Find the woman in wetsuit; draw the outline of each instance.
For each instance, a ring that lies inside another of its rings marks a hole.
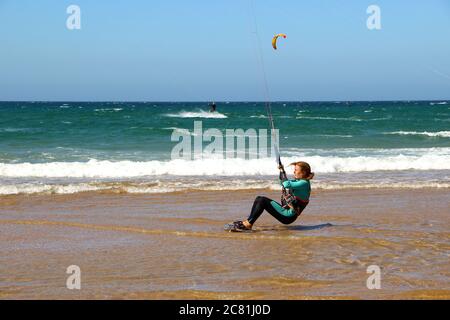
[[[234,222],[233,227],[231,231],[242,231],[251,230],[253,225],[263,212],[265,210],[283,224],[291,224],[296,220],[308,203],[311,191],[310,180],[313,179],[314,175],[309,164],[305,162],[295,162],[290,165],[294,165],[294,180],[288,180],[282,166],[279,167],[280,171],[280,181],[283,187],[282,204],[266,197],[260,196],[256,197],[250,214],[247,220]]]

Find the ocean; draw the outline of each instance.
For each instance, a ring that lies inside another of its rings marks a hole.
[[[120,193],[154,193],[187,192],[191,190],[209,190],[280,189],[277,180],[278,170],[274,158],[247,159],[215,156],[189,160],[173,158],[172,151],[179,141],[171,141],[173,132],[194,132],[194,121],[201,121],[203,130],[214,128],[225,134],[227,129],[269,129],[269,124],[264,102],[217,102],[217,113],[209,113],[208,102],[0,102],[0,195],[17,194],[64,194],[93,191]],[[271,104],[275,125],[279,130],[280,153],[284,164],[300,160],[309,162],[316,175],[312,185],[314,189],[389,188],[450,188],[450,101],[382,101],[378,102],[276,102]]]

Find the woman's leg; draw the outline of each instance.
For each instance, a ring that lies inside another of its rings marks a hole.
[[[255,200],[249,217],[246,221],[251,225],[253,225],[263,212],[265,210],[270,213],[273,217],[279,221],[284,224],[289,224],[295,221],[298,215],[293,214],[287,209],[282,208],[280,204],[266,197],[258,196]]]

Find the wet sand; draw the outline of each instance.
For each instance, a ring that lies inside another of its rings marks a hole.
[[[251,233],[228,233],[223,231],[223,225],[233,220],[246,217],[256,195],[264,195],[278,199],[280,194],[267,190],[216,192],[196,191],[183,193],[140,195],[101,193],[85,193],[69,195],[0,196],[0,299],[450,299],[450,217],[448,189],[392,190],[378,190],[315,191],[309,206],[295,223],[289,226],[281,225],[265,212]],[[77,264],[81,269],[81,290],[66,289],[66,267]],[[366,271],[371,264],[381,267],[381,289],[369,290],[365,284],[369,275]]]

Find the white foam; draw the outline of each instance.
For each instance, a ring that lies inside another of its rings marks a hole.
[[[259,116],[255,115],[251,115],[253,116],[250,116],[250,118],[259,118],[264,119],[262,118],[267,118],[267,116],[263,115],[257,115]]]
[[[39,184],[28,184],[6,185],[0,186],[0,194],[3,195],[26,194],[72,194],[81,192],[94,191],[102,190],[101,186],[92,186],[83,182],[82,184],[57,185]]]
[[[339,135],[323,134],[318,134],[320,135],[316,135],[314,136],[325,137],[335,137],[346,138],[350,138],[354,136],[350,135]]]
[[[122,108],[101,108],[99,109],[94,109],[95,112],[101,112],[114,111],[116,112],[121,111],[124,109]]]
[[[429,132],[425,131],[426,132],[407,131],[397,131],[393,132],[386,132],[383,134],[400,135],[420,135],[432,137],[450,137],[450,131]]]
[[[182,111],[178,113],[174,114],[165,114],[166,117],[190,118],[227,118],[227,116],[221,113],[217,112],[212,112],[201,110],[200,110],[196,112],[192,112]]]
[[[379,118],[362,119],[353,117],[347,118],[326,117],[316,116],[305,116],[297,115],[296,119],[318,120],[324,120],[343,121],[353,121],[358,122],[369,121],[373,121],[388,120],[392,119],[392,116],[390,116]]]
[[[311,116],[297,116],[296,119],[300,119],[317,120],[327,120],[346,121],[355,121],[357,122],[364,121],[363,119],[355,118],[341,118],[329,117]]]
[[[181,176],[248,176],[273,175],[275,160],[270,158],[249,160],[241,159],[216,159],[200,159],[192,161],[184,160],[156,161],[101,161],[93,159],[87,162],[59,162],[37,163],[0,163],[0,177],[85,178],[126,178],[164,175]],[[309,162],[315,172],[322,173],[355,172],[370,172],[382,170],[394,171],[405,170],[450,170],[450,151],[446,148],[437,148],[433,149],[421,149],[420,153],[415,153],[407,149],[391,150],[385,154],[374,154],[359,157],[357,150],[347,155],[336,156],[330,155],[324,156],[316,155],[304,156],[290,152],[291,157],[283,157],[285,163],[301,160]]]
[[[5,132],[9,133],[18,132],[27,132],[32,131],[32,129],[26,128],[0,128],[0,132]]]
[[[250,190],[267,190],[280,191],[280,185],[272,180],[238,180],[234,179],[230,180],[217,181],[203,180],[166,181],[154,183],[131,183],[127,182],[121,183],[75,183],[63,185],[64,184],[35,184],[29,183],[25,184],[5,185],[0,186],[0,195],[35,194],[73,194],[85,192],[102,192],[119,193],[144,194],[167,193],[185,191],[227,191]],[[384,189],[388,188],[401,189],[425,189],[429,188],[444,189],[450,188],[450,183],[447,181],[440,182],[434,181],[421,181],[420,183],[406,182],[355,182],[351,183],[345,182],[323,181],[313,181],[313,190],[336,190],[359,189]]]
[[[387,183],[348,183],[344,184],[328,183],[314,183],[314,189],[321,190],[336,190],[359,189],[385,189],[389,188],[398,189],[426,189],[430,188],[445,189],[450,188],[450,183],[446,182],[423,182],[416,184],[409,182],[399,182],[397,183],[391,182]]]

